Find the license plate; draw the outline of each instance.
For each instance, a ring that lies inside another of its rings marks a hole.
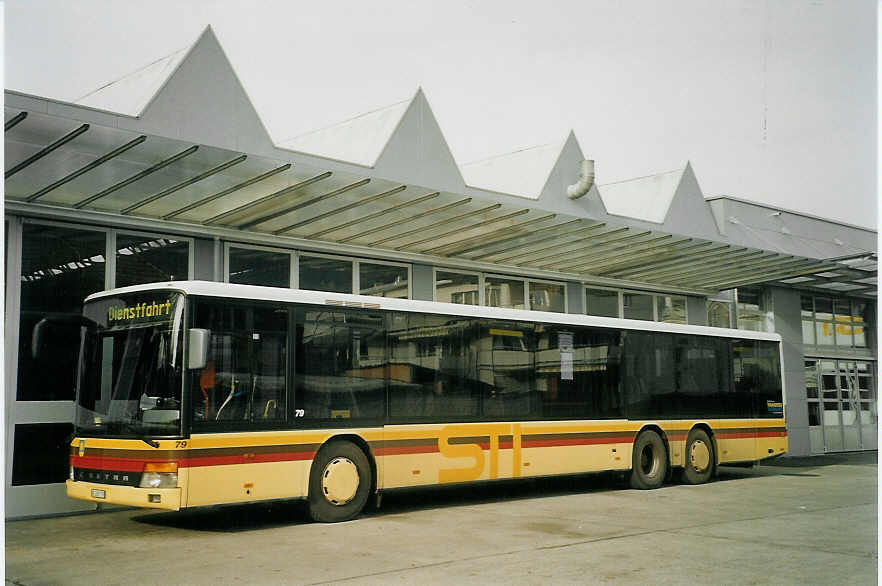
[[[106,491],[102,489],[92,489],[91,492],[91,496],[94,498],[106,499]]]

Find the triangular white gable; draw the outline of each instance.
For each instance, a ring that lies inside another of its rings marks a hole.
[[[422,90],[419,88],[374,165],[376,176],[392,179],[400,183],[414,185],[434,190],[461,193],[465,187],[460,171],[451,153],[432,110]]]
[[[360,115],[340,123],[285,140],[277,145],[281,148],[357,164],[372,168],[409,107],[411,99]]]
[[[559,159],[567,140],[553,143],[531,147],[464,164],[460,168],[467,185],[475,188],[533,199],[539,199],[555,165]]]
[[[274,149],[272,142],[254,107],[211,28],[207,27],[196,42],[181,60],[177,67],[140,114],[137,121],[120,120],[119,127],[172,138],[185,138],[192,142],[240,151],[244,150],[254,154],[272,156]]]
[[[185,47],[145,66],[119,79],[109,83],[86,95],[74,101],[75,104],[130,116],[138,116],[179,65],[191,47]]]
[[[685,168],[645,177],[627,180],[598,186],[600,196],[608,214],[637,219],[660,224],[664,222],[684,172]]]

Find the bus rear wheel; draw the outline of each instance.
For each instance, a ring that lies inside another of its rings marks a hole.
[[[707,482],[713,474],[715,463],[715,453],[712,441],[706,432],[701,429],[692,429],[687,438],[685,454],[685,465],[681,475],[682,482],[689,484],[701,484]]]
[[[320,449],[313,462],[310,475],[308,500],[310,517],[316,522],[339,522],[349,520],[355,517],[362,511],[369,497],[371,484],[371,476],[370,465],[364,452],[353,443],[341,440],[328,443]]]
[[[667,474],[668,463],[666,450],[663,440],[656,431],[648,430],[641,433],[637,438],[634,444],[633,450],[632,467],[630,479],[630,487],[637,489],[652,489],[659,488],[663,483]]]

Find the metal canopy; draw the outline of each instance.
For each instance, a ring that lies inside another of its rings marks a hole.
[[[875,258],[820,260],[680,236],[644,228],[551,213],[541,209],[396,183],[351,171],[259,156],[70,120],[65,118],[6,108],[6,203],[14,209],[54,209],[73,219],[79,213],[94,212],[168,222],[169,229],[209,235],[214,230],[237,230],[245,241],[251,236],[276,236],[280,245],[288,239],[362,247],[365,252],[406,253],[448,266],[492,265],[498,271],[557,273],[562,278],[605,282],[616,281],[659,288],[708,292],[761,282],[776,282],[865,295],[875,295]]]

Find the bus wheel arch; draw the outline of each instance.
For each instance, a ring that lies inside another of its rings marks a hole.
[[[702,484],[711,479],[717,467],[719,455],[716,444],[716,440],[710,427],[702,424],[697,424],[690,430],[685,444],[684,459],[684,466],[680,475],[683,482],[689,484]]]
[[[349,520],[355,517],[362,511],[374,489],[376,480],[376,468],[368,447],[364,441],[357,436],[344,435],[331,437],[321,446],[313,460],[310,471],[308,491],[308,508],[310,517],[316,522],[339,522]]]
[[[666,436],[658,426],[649,425],[642,428],[636,437],[633,446],[630,480],[631,487],[637,489],[653,489],[661,487],[666,480],[670,466],[669,455],[670,451]]]

